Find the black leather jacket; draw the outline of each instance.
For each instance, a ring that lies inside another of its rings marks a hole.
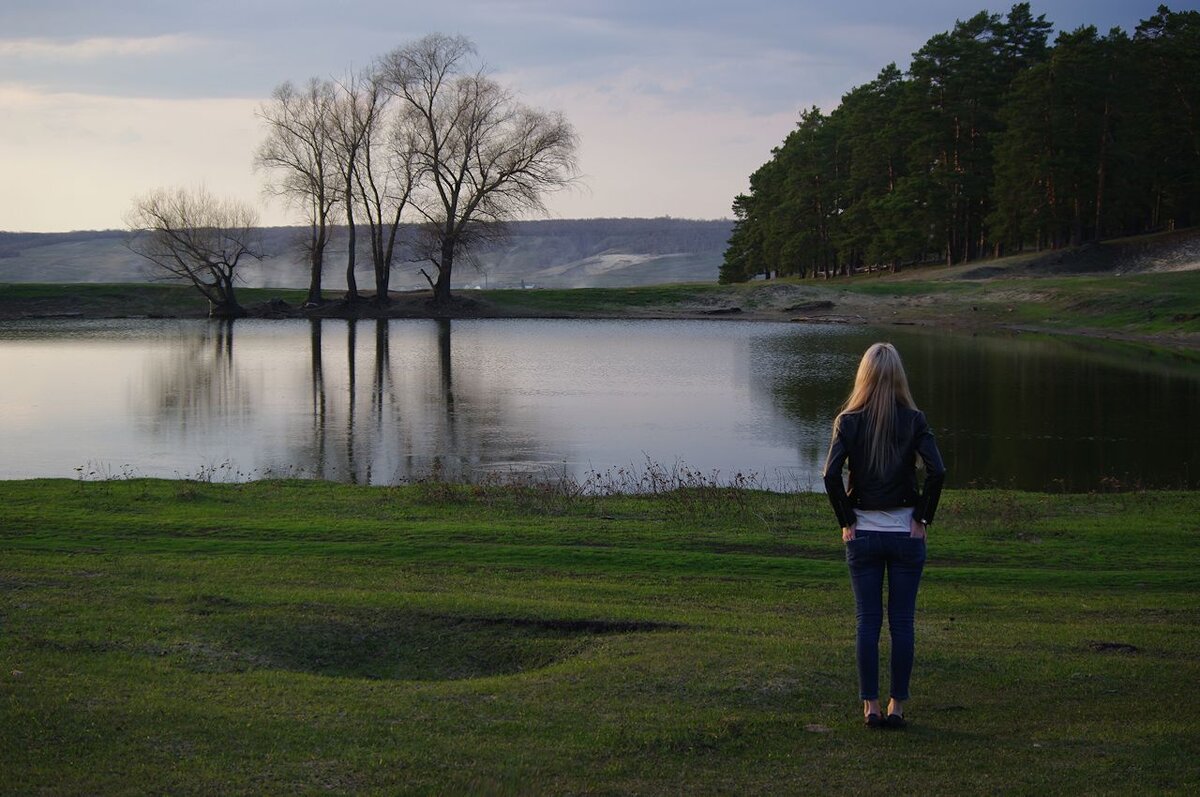
[[[881,479],[866,468],[867,426],[863,412],[846,413],[841,416],[833,435],[823,474],[826,492],[841,526],[846,527],[856,523],[854,508],[869,509],[884,509],[914,506],[914,518],[927,524],[932,522],[944,481],[945,466],[923,412],[896,405],[895,429],[900,455],[895,464]],[[916,459],[919,455],[925,466],[926,475],[923,492],[918,490],[916,475]],[[844,487],[842,477],[843,464],[849,459],[849,490]]]

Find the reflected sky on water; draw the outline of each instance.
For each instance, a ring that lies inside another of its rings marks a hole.
[[[236,321],[131,320],[6,322],[0,328],[0,477],[123,475],[239,479],[294,475],[382,485],[442,472],[448,475],[565,471],[575,476],[654,461],[670,468],[680,463],[705,472],[754,473],[771,487],[817,490],[832,417],[848,391],[860,353],[878,338],[896,342],[908,367],[917,403],[927,412],[949,465],[951,485],[993,485],[1040,489],[1092,489],[1107,479],[1161,486],[1195,485],[1200,435],[1200,367],[1172,355],[1024,337],[977,337],[910,330],[726,321],[415,320],[369,321]]]

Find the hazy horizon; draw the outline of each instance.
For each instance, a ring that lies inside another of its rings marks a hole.
[[[609,221],[674,221],[707,223],[712,222],[733,222],[733,216],[728,214],[724,217],[708,218],[699,218],[668,215],[650,216],[599,216],[591,217],[555,218],[548,217],[516,219],[508,223],[519,224],[590,222]],[[81,228],[46,230],[12,229],[0,228],[0,234],[33,235],[57,235],[83,233],[121,233],[128,232],[128,227],[119,226],[100,228]],[[275,224],[259,223],[255,229],[300,229],[309,226],[303,222]],[[334,222],[329,226],[335,229],[347,227],[345,222]],[[359,224],[355,224],[356,228],[366,228],[366,222]]]

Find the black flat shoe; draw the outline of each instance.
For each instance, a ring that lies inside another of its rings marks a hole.
[[[867,728],[877,729],[884,726],[884,721],[879,714],[874,713],[870,713],[865,716],[864,722]]]
[[[894,714],[889,714],[883,722],[884,726],[890,729],[901,729],[905,728],[907,724],[906,721],[902,715]]]

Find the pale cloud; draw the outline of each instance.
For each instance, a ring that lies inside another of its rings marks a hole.
[[[669,96],[629,91],[628,86],[646,80],[636,68],[605,84],[578,84],[541,92],[526,98],[539,104],[561,109],[581,133],[580,166],[586,189],[554,195],[548,203],[552,215],[563,218],[609,216],[671,216],[697,218],[729,218],[732,197],[748,188],[748,175],[770,157],[770,152],[794,126],[797,116],[792,110],[753,115],[718,103],[698,108],[675,104]]]
[[[12,110],[0,130],[0,151],[21,154],[3,161],[4,183],[11,189],[0,193],[0,230],[45,230],[50,219],[68,219],[71,229],[123,227],[123,216],[135,196],[160,186],[205,184],[215,193],[259,204],[259,181],[251,169],[252,154],[261,134],[255,115],[257,100],[224,98],[171,100],[41,92],[25,85],[0,85],[0,107]],[[271,223],[284,221],[265,212],[264,221]]]
[[[172,34],[147,37],[95,37],[72,39],[34,38],[0,39],[0,58],[48,59],[82,61],[113,57],[141,57],[181,52],[201,45],[204,41],[194,36]]]

